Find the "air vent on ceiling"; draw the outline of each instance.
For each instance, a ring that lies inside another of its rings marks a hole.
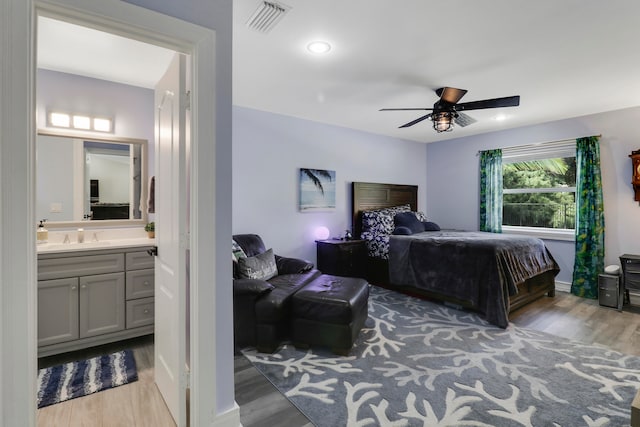
[[[290,9],[289,6],[279,3],[271,1],[262,1],[256,10],[249,19],[246,24],[249,28],[261,32],[266,33],[272,30],[275,26]]]

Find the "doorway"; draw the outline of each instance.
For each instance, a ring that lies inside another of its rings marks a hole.
[[[8,0],[0,2],[0,36],[9,42],[0,48],[2,96],[0,100],[0,184],[2,188],[0,234],[2,243],[0,301],[5,321],[0,324],[2,355],[0,359],[0,373],[4,391],[0,407],[0,418],[5,425],[35,425],[35,399],[24,398],[35,395],[36,337],[35,295],[36,291],[35,210],[34,166],[35,162],[35,56],[35,21],[37,14],[79,22],[88,22],[97,29],[111,29],[119,34],[135,34],[136,38],[191,54],[193,96],[190,131],[193,135],[190,161],[190,228],[199,232],[184,241],[191,258],[191,284],[189,326],[191,341],[190,418],[192,425],[239,425],[239,410],[233,399],[233,373],[225,370],[232,362],[232,353],[227,354],[230,340],[227,329],[233,314],[229,311],[230,291],[223,283],[231,276],[227,253],[228,239],[215,238],[226,235],[231,216],[223,208],[223,215],[216,216],[216,207],[224,208],[229,200],[225,187],[229,174],[223,172],[221,183],[211,164],[225,166],[230,144],[228,131],[216,124],[214,118],[228,119],[227,113],[216,114],[216,34],[213,29],[202,27],[117,0]],[[230,108],[230,97],[222,90],[223,108]],[[228,59],[229,40],[225,38],[225,64]],[[229,76],[222,74],[219,83],[229,82]],[[220,145],[217,140],[218,135],[226,139]]]
[[[14,89],[2,99],[1,122],[15,124],[0,130],[3,142],[0,152],[21,163],[24,171],[7,167],[7,157],[3,157],[2,175],[22,184],[19,190],[8,191],[10,179],[2,179],[3,194],[13,194],[11,215],[3,216],[2,235],[21,257],[2,255],[3,291],[4,318],[14,319],[11,333],[1,335],[3,354],[1,361],[3,386],[12,389],[12,395],[3,394],[2,419],[10,425],[34,425],[35,401],[22,398],[35,393],[35,320],[34,307],[36,284],[35,232],[32,227],[35,217],[31,200],[35,198],[33,182],[34,147],[35,131],[33,124],[34,99],[23,94],[34,94],[34,61],[35,31],[31,24],[40,15],[81,24],[172,49],[190,55],[192,97],[189,133],[192,137],[188,168],[190,176],[189,226],[208,238],[205,243],[197,237],[181,236],[179,244],[189,252],[191,282],[189,325],[191,341],[189,361],[192,375],[190,382],[190,420],[193,425],[216,424],[237,425],[239,411],[233,400],[233,381],[219,382],[226,374],[215,376],[221,360],[226,361],[228,356],[219,357],[227,342],[225,327],[230,316],[217,314],[211,309],[219,292],[215,282],[225,276],[216,270],[218,263],[222,264],[222,251],[211,243],[220,227],[211,218],[216,211],[216,197],[210,191],[211,185],[216,185],[216,178],[211,167],[217,152],[215,113],[216,98],[215,31],[116,0],[85,0],[79,4],[74,0],[9,0],[1,5],[3,25],[0,33],[13,43],[10,50],[3,49],[3,84],[10,80]]]
[[[154,141],[154,89],[171,64],[171,58],[179,54],[175,51],[84,26],[82,22],[70,23],[38,14],[37,23],[38,40],[37,47],[38,70],[36,77],[37,122],[48,127],[51,110],[82,116],[106,117],[113,121],[116,137],[147,139],[150,157],[145,157],[150,175],[154,174],[157,145]],[[111,390],[108,396],[93,395],[41,409],[38,413],[38,425],[50,425],[54,418],[59,425],[65,425],[64,417],[59,413],[70,412],[71,416],[67,425],[84,424],[83,416],[92,412],[110,414],[110,406],[117,405],[119,420],[124,424],[135,425],[152,412],[161,426],[173,417],[178,425],[184,425],[186,404],[176,404],[181,399],[186,399],[186,390],[181,394],[173,383],[166,384],[166,365],[162,356],[166,349],[181,349],[186,354],[184,347],[167,341],[167,328],[159,328],[156,319],[155,340],[141,339],[92,348],[39,361],[40,367],[110,353],[117,349],[131,348],[139,368],[139,381]],[[81,224],[89,231],[93,227],[103,228],[104,221],[98,221],[94,218]],[[140,231],[140,225],[123,221],[123,230]],[[172,243],[163,240],[160,253],[171,253]],[[186,285],[186,276],[174,279],[180,287]],[[160,230],[176,228],[176,224],[159,224]],[[161,363],[155,362],[154,347],[159,352]],[[165,292],[156,292],[156,305]],[[39,157],[38,162],[48,162],[50,158]],[[158,350],[157,342],[163,343],[165,350]],[[156,194],[167,194],[160,188],[156,187]],[[180,159],[184,170],[187,159]],[[152,212],[148,221],[156,220]],[[168,313],[156,308],[155,313]],[[160,199],[158,205],[168,204]],[[44,195],[37,193],[38,201]],[[126,178],[121,186],[127,187]],[[177,312],[184,314],[184,307]],[[173,405],[170,412],[166,405]],[[172,335],[173,340],[180,338]]]

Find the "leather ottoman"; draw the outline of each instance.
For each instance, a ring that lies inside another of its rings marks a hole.
[[[369,287],[366,280],[358,278],[333,276],[323,274],[296,292],[292,298],[292,332],[291,339],[296,347],[322,346],[330,348],[334,353],[346,355],[352,347],[368,316],[368,307]]]

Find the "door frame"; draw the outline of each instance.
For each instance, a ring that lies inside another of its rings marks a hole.
[[[2,65],[0,76],[0,292],[0,424],[35,426],[36,401],[24,396],[35,396],[36,389],[37,347],[36,294],[37,289],[35,231],[35,81],[36,17],[40,14],[111,32],[190,55],[192,93],[191,97],[190,150],[190,229],[197,231],[186,237],[190,255],[190,311],[189,315],[190,351],[190,419],[192,425],[239,425],[239,409],[235,401],[233,408],[218,408],[216,403],[233,397],[233,385],[219,384],[216,380],[219,350],[216,344],[225,340],[220,336],[214,309],[217,291],[216,275],[215,224],[216,201],[212,194],[199,197],[199,192],[216,187],[216,176],[211,167],[216,158],[215,71],[216,36],[215,31],[118,0],[5,0],[0,3],[0,57]]]

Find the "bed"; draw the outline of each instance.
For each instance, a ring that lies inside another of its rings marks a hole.
[[[480,312],[489,322],[503,328],[508,325],[508,313],[544,295],[555,296],[555,277],[560,269],[541,239],[501,234],[444,230],[420,233],[409,236],[393,236],[389,231],[389,211],[392,218],[396,213],[409,211],[417,212],[417,186],[358,182],[353,182],[352,187],[352,199],[354,236],[365,239],[368,248],[367,269],[367,279],[373,284],[411,294],[451,303]],[[387,223],[372,223],[372,218],[380,222],[379,217],[386,218]],[[386,215],[378,216],[381,211]]]

